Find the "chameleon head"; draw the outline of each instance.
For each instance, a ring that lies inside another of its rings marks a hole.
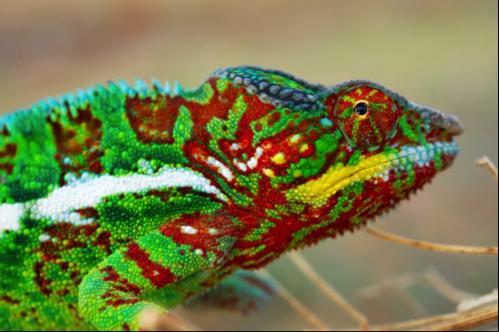
[[[242,173],[260,173],[252,179],[259,179],[259,187],[252,182],[256,205],[259,209],[274,210],[301,221],[279,223],[293,236],[293,245],[307,243],[348,230],[391,208],[430,181],[436,174],[449,166],[458,153],[458,147],[453,138],[464,130],[456,117],[445,115],[436,110],[413,103],[387,88],[367,80],[350,81],[329,87],[310,83],[283,72],[246,66],[224,70],[214,75],[222,80],[216,84],[225,89],[224,79],[235,84],[236,92],[242,93],[243,109],[248,112],[243,116],[234,142],[227,142],[230,159]]]
[[[308,139],[313,139],[314,151],[307,156],[307,162],[303,161],[295,164],[294,173],[300,175],[286,194],[289,201],[304,203],[308,215],[315,215],[321,219],[333,220],[334,232],[352,228],[389,209],[431,180],[436,174],[449,166],[458,153],[458,147],[453,138],[462,132],[463,128],[457,118],[443,114],[431,108],[412,103],[399,95],[380,85],[369,81],[351,81],[322,90],[316,96],[323,112],[315,118],[318,128],[314,136],[308,135]]]

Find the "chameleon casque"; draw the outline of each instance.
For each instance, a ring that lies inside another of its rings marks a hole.
[[[138,329],[140,313],[146,307],[170,308],[188,301],[206,301],[222,307],[237,307],[243,311],[266,299],[271,289],[250,271],[264,266],[284,253],[357,228],[370,219],[392,208],[449,166],[459,151],[453,137],[463,130],[456,118],[414,103],[378,84],[364,80],[351,81],[328,87],[309,83],[280,71],[244,66],[216,71],[195,90],[184,90],[177,84],[171,89],[154,81],[151,87],[139,80],[133,88],[122,82],[99,86],[35,104],[32,108],[4,116],[0,121],[0,329],[28,330],[39,329]]]

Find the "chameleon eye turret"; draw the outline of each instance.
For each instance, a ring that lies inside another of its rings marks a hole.
[[[384,92],[378,87],[366,82],[355,82],[339,90],[333,100],[328,101],[334,104],[333,115],[334,119],[338,121],[340,129],[353,147],[367,148],[379,146],[385,143],[394,134],[397,122],[397,117],[400,113],[400,105],[388,94]]]
[[[166,310],[185,303],[218,306],[246,312],[269,300],[273,285],[249,271],[264,266],[289,250],[316,243],[359,227],[377,215],[392,208],[451,164],[459,150],[453,137],[463,131],[458,119],[411,102],[379,84],[368,81],[352,81],[327,87],[310,83],[282,71],[243,66],[216,71],[195,90],[154,82],[151,86],[139,80],[133,89],[126,82],[110,83],[44,101],[0,119],[0,329],[21,330],[137,330],[143,308],[160,305]]]

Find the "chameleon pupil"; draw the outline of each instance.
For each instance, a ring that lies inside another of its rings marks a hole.
[[[359,102],[354,106],[354,110],[356,114],[361,115],[361,116],[366,114],[368,111],[368,107],[367,103],[363,102]]]

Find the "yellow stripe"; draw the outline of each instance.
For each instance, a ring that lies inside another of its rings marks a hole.
[[[288,191],[287,196],[288,200],[293,201],[297,201],[315,206],[321,206],[325,204],[330,197],[340,190],[357,181],[365,181],[371,178],[375,175],[383,172],[391,167],[390,162],[388,162],[396,157],[392,154],[380,154],[367,158],[362,158],[358,164],[350,166],[346,166],[339,164],[331,166],[320,178],[312,180]]]

